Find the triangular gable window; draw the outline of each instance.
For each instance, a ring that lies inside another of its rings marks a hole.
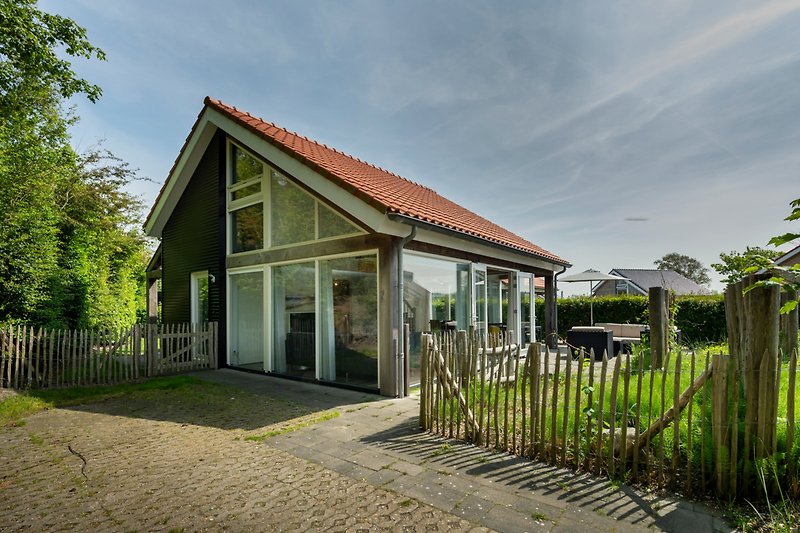
[[[231,235],[231,252],[235,253],[261,249],[265,247],[279,247],[363,233],[362,230],[297,185],[290,179],[231,142],[229,166],[228,205]],[[264,235],[269,235],[269,244],[264,242]]]
[[[318,201],[318,215],[319,239],[337,237],[359,233],[362,231],[343,217]]]

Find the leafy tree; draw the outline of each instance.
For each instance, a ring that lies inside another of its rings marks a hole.
[[[36,0],[0,0],[0,115],[25,103],[25,97],[42,89],[51,89],[63,99],[83,92],[93,103],[101,96],[101,89],[76,75],[68,61],[59,57],[55,51],[63,49],[69,56],[105,60],[105,52],[89,43],[86,37],[86,30],[69,18],[43,12],[37,9]]]
[[[712,263],[711,267],[715,269],[723,277],[722,281],[727,284],[738,282],[744,278],[749,267],[756,266],[765,268],[772,264],[773,260],[782,254],[778,250],[747,246],[744,252],[731,251],[730,253],[720,253],[720,257],[721,263]]]
[[[659,260],[654,261],[655,266],[661,270],[672,270],[701,285],[706,285],[711,282],[708,273],[708,269],[698,260],[688,256],[674,252],[665,255]]]
[[[772,285],[778,285],[787,291],[800,291],[800,264],[796,264],[786,267],[778,265],[773,263],[765,270],[772,276],[768,279],[760,281],[746,288],[745,293],[756,287]],[[775,246],[779,246],[800,239],[800,233],[788,232],[770,239],[769,244]],[[790,201],[791,213],[783,219],[786,221],[793,221],[800,220],[800,198]],[[800,301],[796,298],[787,301],[780,310],[782,314],[788,314],[798,307]],[[759,265],[755,264],[746,269],[746,273],[754,273],[763,269]]]
[[[135,176],[126,164],[99,148],[80,155],[72,149],[67,128],[77,119],[62,107],[66,98],[83,92],[93,102],[100,96],[100,88],[75,75],[69,62],[58,56],[63,51],[67,56],[104,59],[103,52],[88,42],[85,30],[69,19],[37,10],[35,0],[0,1],[0,321],[13,320],[54,327],[82,327],[115,326],[132,323],[144,301],[143,263],[146,259],[139,224],[142,204],[124,189]]]

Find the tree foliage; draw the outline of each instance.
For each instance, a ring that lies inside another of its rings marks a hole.
[[[781,255],[779,251],[772,249],[762,248],[755,246],[753,247],[747,246],[744,252],[731,251],[730,253],[720,253],[720,263],[712,263],[711,265],[722,277],[723,284],[731,284],[740,281],[745,277],[748,269],[753,266],[757,266],[761,268],[765,268],[772,264],[774,259]]]
[[[53,91],[63,99],[83,92],[93,103],[101,96],[101,88],[75,75],[69,61],[59,57],[56,51],[63,48],[68,55],[75,57],[105,59],[104,52],[90,43],[86,37],[86,30],[70,19],[40,11],[36,5],[36,0],[0,0],[0,111],[5,112],[24,103],[20,98],[43,89]]]
[[[676,252],[665,254],[661,259],[654,261],[655,266],[661,270],[672,270],[701,285],[706,285],[710,283],[710,279],[708,273],[708,268],[703,265],[699,260]]]
[[[789,292],[794,292],[794,298],[790,297],[780,310],[782,314],[787,314],[795,310],[800,304],[797,295],[800,290],[800,263],[789,266],[778,265],[773,263],[765,270],[771,275],[769,279],[759,281],[746,288],[745,293],[757,287],[773,285],[777,285]],[[769,244],[779,246],[800,239],[800,233],[788,232],[770,239]],[[800,197],[790,202],[792,210],[788,216],[783,219],[786,221],[795,221],[800,220]],[[747,269],[745,273],[755,273],[763,269],[760,265],[754,264]]]
[[[77,119],[62,108],[65,97],[84,92],[91,101],[99,97],[100,89],[75,75],[68,61],[59,58],[56,52],[62,48],[71,56],[103,57],[102,52],[87,41],[85,31],[72,20],[41,12],[31,0],[12,2],[0,0],[0,321],[15,320],[54,327],[82,327],[115,326],[131,323],[142,305],[144,248],[142,235],[137,230],[142,204],[124,189],[136,175],[123,163],[98,147],[78,155],[71,146],[67,128]]]

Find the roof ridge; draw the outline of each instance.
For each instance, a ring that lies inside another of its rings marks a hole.
[[[265,119],[254,115],[246,111],[225,103],[218,99],[207,96],[205,104],[212,103],[220,106],[229,108],[276,128],[286,133],[303,139],[315,145],[320,146],[356,161],[362,164],[391,175],[404,181],[438,194],[435,190],[427,186],[402,176],[396,173],[369,162],[358,157],[315,140]]]

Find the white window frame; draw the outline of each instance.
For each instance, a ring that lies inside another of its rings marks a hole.
[[[262,248],[235,253],[236,256],[251,253],[256,253],[264,250],[289,248],[316,242],[322,242],[366,234],[366,231],[343,215],[335,208],[302,187],[295,179],[266,162],[249,149],[228,137],[226,148],[226,201],[227,213],[226,236],[226,250],[228,255],[235,255],[232,249],[233,237],[231,233],[233,213],[240,209],[261,203],[263,216],[263,229]],[[315,219],[313,239],[275,246],[272,245],[271,224],[271,182],[273,173],[277,173],[294,186],[299,188],[314,201],[313,215]],[[262,164],[262,173],[258,176],[242,182],[233,183],[234,165],[232,154],[234,148],[242,151]],[[322,206],[329,209],[346,220],[353,228],[353,232],[341,235],[321,238],[319,224],[319,211]],[[232,201],[232,194],[237,191],[248,187],[256,183],[260,183],[260,192]]]
[[[207,270],[203,270],[190,273],[190,316],[192,324],[200,324],[199,319],[200,312],[199,305],[199,284],[200,280],[205,279],[207,283],[210,283],[209,274]]]

